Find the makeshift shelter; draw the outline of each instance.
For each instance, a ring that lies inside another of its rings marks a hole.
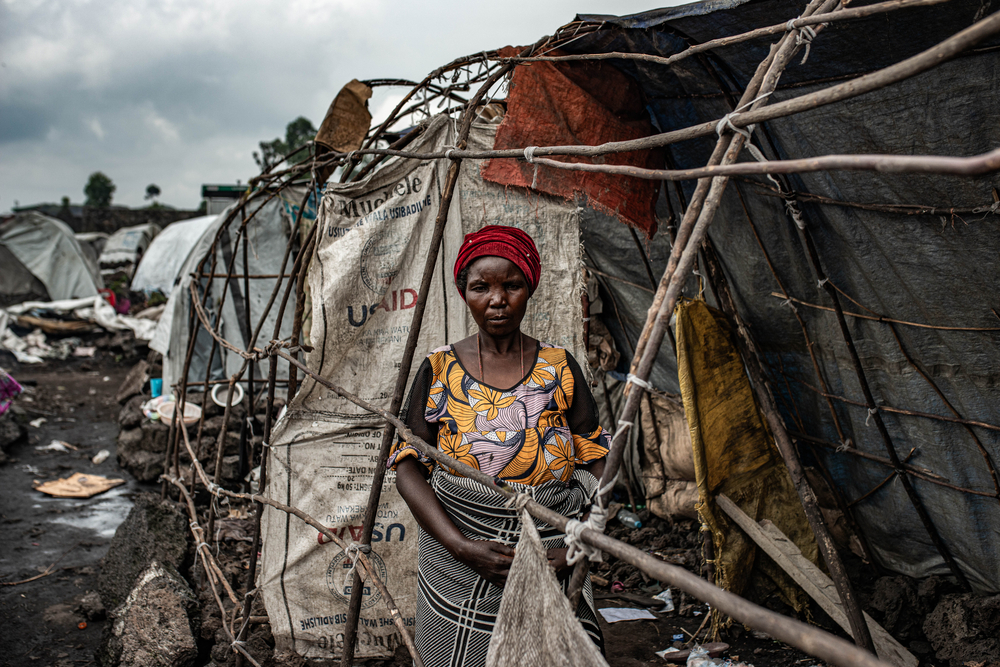
[[[109,237],[99,257],[99,264],[103,275],[109,275],[119,270],[124,270],[131,274],[150,243],[160,231],[161,227],[153,222],[141,225],[123,228],[116,231]]]
[[[528,226],[552,255],[545,265],[562,292],[538,296],[525,328],[575,350],[598,341],[597,373],[614,439],[605,484],[637,442],[630,433],[645,421],[650,435],[682,431],[680,405],[690,438],[670,438],[692,454],[673,468],[695,480],[667,478],[663,446],[643,448],[661,457],[662,481],[694,481],[700,517],[716,548],[714,583],[740,593],[762,574],[799,610],[806,599],[781,570],[757,557],[746,527],[768,518],[809,568],[821,551],[851,631],[862,646],[871,641],[802,463],[830,481],[870,557],[889,570],[912,576],[944,574],[979,592],[1000,592],[999,384],[992,370],[1000,359],[992,288],[1000,261],[995,179],[1000,133],[995,102],[1000,16],[969,0],[953,0],[944,8],[913,1],[854,8],[819,2],[727,0],[624,17],[583,16],[534,47],[477,54],[434,70],[367,139],[328,152],[294,177],[342,165],[345,183],[327,185],[316,221],[296,257],[296,277],[309,273],[314,347],[301,345],[306,292],[298,281],[291,332],[265,349],[232,348],[236,382],[249,361],[303,358],[286,379],[291,389],[300,368],[307,378],[261,446],[266,491],[262,574],[247,581],[264,595],[278,646],[310,656],[386,656],[406,640],[412,602],[412,530],[382,465],[404,389],[422,353],[468,330],[445,271],[462,232],[489,222]],[[245,200],[220,218],[219,232],[238,222],[286,173],[262,174]],[[713,611],[748,623],[748,615],[723,596],[712,597]],[[671,583],[683,576],[604,541]],[[424,120],[385,151],[375,142],[422,115]],[[899,665],[916,664],[913,656],[881,643],[879,655]],[[479,470],[461,467],[464,474],[502,495],[504,485]],[[768,634],[795,644],[796,636],[777,620]],[[411,442],[450,467],[460,463],[419,442]],[[438,99],[460,101],[460,106],[432,117]],[[401,312],[407,290],[414,291],[414,317]],[[846,665],[867,656],[826,653]],[[461,85],[477,91],[474,97],[453,99]],[[598,284],[584,290],[583,267]],[[196,306],[211,298],[191,289]],[[670,402],[642,401],[649,392]],[[227,494],[202,478],[213,495]],[[545,514],[526,502],[532,518]],[[545,517],[562,528],[566,517]],[[940,153],[975,157],[938,159]]]
[[[149,294],[157,290],[164,295],[169,295],[178,277],[180,269],[207,228],[211,226],[218,216],[209,215],[176,222],[169,225],[153,238],[147,247],[132,277],[131,289]]]
[[[75,233],[74,235],[81,247],[88,262],[94,270],[99,272],[99,258],[109,238],[109,234],[102,232]]]
[[[6,305],[33,299],[46,301],[96,296],[103,284],[95,266],[91,266],[72,231],[64,222],[33,211],[18,214],[0,226],[0,251],[9,257],[3,264],[2,288]],[[44,287],[44,293],[38,294],[39,286]]]
[[[290,231],[306,192],[303,188],[289,188],[278,197],[251,207],[247,212],[248,222],[245,232],[238,233],[223,224],[227,213],[196,219],[193,229],[203,229],[175,274],[164,312],[160,319],[150,347],[164,355],[163,366],[164,387],[174,387],[184,376],[184,365],[189,345],[190,319],[193,314],[190,291],[193,280],[206,292],[206,315],[221,337],[248,347],[256,329],[260,330],[261,344],[265,344],[273,333],[277,313],[271,306],[270,298],[280,277],[286,276],[292,266],[286,254]],[[219,382],[235,374],[244,360],[231,350],[219,345],[204,328],[199,328],[186,381],[193,389],[204,390],[205,382]],[[291,332],[291,312],[282,319],[281,336]],[[266,377],[268,360],[255,369],[256,377]],[[315,216],[315,205],[310,203],[303,217]],[[165,276],[153,279],[164,285]],[[230,271],[234,277],[226,279]]]

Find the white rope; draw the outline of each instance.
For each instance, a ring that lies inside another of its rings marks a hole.
[[[620,434],[627,430],[635,424],[631,421],[619,420],[618,423],[618,428],[614,434],[612,440],[616,439]]]
[[[445,150],[444,157],[447,159],[452,159],[452,153],[457,149],[454,147],[449,147]]]
[[[811,26],[803,26],[796,37],[796,45],[798,46],[805,45],[805,52],[800,64],[805,64],[809,56],[813,39],[816,37],[817,33]]]
[[[539,146],[527,146],[524,150],[524,159],[529,163],[534,163],[534,152]]]
[[[785,200],[785,204],[786,210],[796,225],[801,230],[806,230],[806,224],[796,201],[790,198]]]
[[[829,281],[828,277],[822,279],[817,281],[817,286],[819,289],[823,289],[824,285]]]
[[[647,391],[653,391],[653,386],[649,382],[631,373],[628,373],[626,381],[626,385],[633,384]]]
[[[362,552],[362,547],[365,546],[353,541],[345,550],[345,555],[351,560],[352,564],[347,574],[347,577],[353,577],[359,557]]]
[[[592,507],[589,517],[585,523],[572,519],[568,521],[565,530],[565,540],[567,547],[567,552],[566,556],[568,565],[574,565],[585,557],[592,562],[602,562],[604,553],[598,548],[584,542],[580,539],[581,534],[584,529],[589,529],[603,534],[607,519],[607,511],[602,507]]]
[[[870,408],[867,410],[868,414],[866,418],[865,425],[867,427],[870,425],[869,422],[872,416],[876,415],[878,412],[878,408]]]

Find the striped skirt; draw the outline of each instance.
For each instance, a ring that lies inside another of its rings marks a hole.
[[[418,589],[415,642],[426,667],[482,667],[485,663],[489,642],[504,590],[486,581],[466,565],[458,562],[428,533],[422,530],[419,534]],[[438,498],[451,518],[467,538],[499,542],[514,547],[520,537],[520,521],[513,507],[505,507],[506,499],[473,480],[451,474],[437,467],[430,482]],[[532,493],[537,502],[565,516],[574,517],[587,507],[597,485],[595,478],[587,472],[577,470],[569,482],[553,481],[534,487],[512,484],[515,490]],[[603,652],[603,638],[596,618],[591,583],[588,576],[576,614],[584,629]],[[564,533],[535,519],[545,549],[565,547]]]

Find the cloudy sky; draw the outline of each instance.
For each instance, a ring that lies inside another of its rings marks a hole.
[[[335,93],[351,78],[399,77],[418,81],[431,70],[459,56],[509,44],[529,44],[573,19],[576,13],[629,14],[683,2],[676,0],[513,0],[502,2],[345,0],[0,0],[0,210],[69,197],[75,204],[85,199],[82,190],[89,174],[100,169],[116,183],[115,203],[140,206],[148,183],[160,185],[163,203],[185,208],[198,206],[201,184],[245,181],[257,171],[251,155],[259,141],[283,136],[286,123],[302,114],[318,125]],[[384,116],[399,98],[401,89],[378,89],[370,104],[374,116]]]

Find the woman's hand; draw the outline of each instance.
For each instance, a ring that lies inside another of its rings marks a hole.
[[[515,549],[500,543],[491,541],[466,539],[451,549],[456,560],[465,564],[486,580],[497,586],[504,586],[515,554]]]
[[[547,556],[549,565],[553,568],[556,574],[557,578],[561,579],[568,575],[573,570],[568,564],[566,559],[568,550],[567,548],[554,548],[547,550]]]

